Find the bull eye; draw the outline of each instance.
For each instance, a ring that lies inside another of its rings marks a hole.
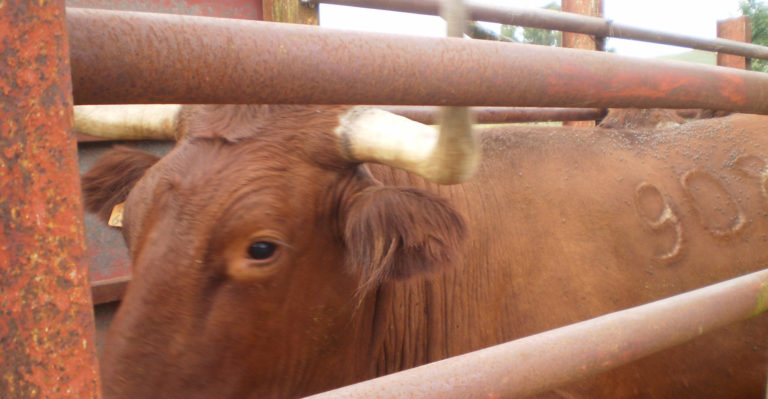
[[[253,243],[249,246],[247,252],[251,259],[258,260],[266,260],[272,257],[277,250],[277,246],[272,243],[263,241],[259,241]]]

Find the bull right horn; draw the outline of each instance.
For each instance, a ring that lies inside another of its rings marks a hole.
[[[349,159],[355,161],[380,163],[412,172],[438,184],[456,184],[466,181],[475,174],[479,160],[479,153],[477,140],[472,130],[472,123],[469,107],[440,107],[440,133],[428,126],[382,110],[356,107],[342,117],[336,132],[341,139],[343,154]],[[466,12],[462,0],[443,0],[441,4],[441,14],[446,21],[447,36],[462,37],[466,24]]]
[[[139,140],[143,139],[164,140],[174,140],[176,132],[176,123],[181,106],[177,104],[153,104],[151,105],[83,105],[74,107],[75,125],[76,132],[88,135],[115,140]]]
[[[468,109],[464,107],[453,107],[442,112],[441,131],[398,115],[379,109],[364,107],[354,107],[342,116],[335,132],[340,139],[342,148],[342,154],[351,161],[380,163],[408,171],[440,184],[456,184],[468,180],[476,171],[479,159],[478,145],[472,132]]]

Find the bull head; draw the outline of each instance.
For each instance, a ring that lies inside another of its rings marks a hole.
[[[446,107],[442,110],[441,129],[439,133],[434,128],[379,109],[364,107],[353,107],[340,118],[339,125],[335,132],[340,140],[342,155],[349,161],[379,163],[408,171],[440,184],[456,184],[467,180],[474,174],[479,160],[476,140],[472,132],[468,107]],[[184,131],[183,126],[178,126],[180,105],[160,105],[75,106],[75,129],[81,133],[111,139],[173,139]]]
[[[374,322],[379,291],[393,283],[446,269],[456,257],[467,235],[463,214],[448,201],[423,188],[405,186],[380,179],[382,173],[412,179],[397,169],[350,162],[349,158],[363,158],[371,145],[345,134],[364,121],[382,117],[378,111],[329,107],[285,106],[201,106],[180,109],[180,143],[162,159],[130,149],[119,149],[104,155],[82,179],[87,209],[106,218],[115,204],[125,202],[124,234],[133,263],[133,277],[101,355],[106,398],[292,397],[323,390],[371,377],[371,340],[382,335],[370,331]],[[438,146],[434,131],[396,116],[405,133],[426,136],[427,148]],[[391,160],[421,168],[422,162],[401,161],[402,155],[392,155]]]
[[[475,173],[479,160],[478,144],[472,130],[472,123],[468,107],[441,107],[440,132],[428,126],[382,110],[362,107],[355,107],[341,117],[336,133],[340,139],[342,155],[350,161],[379,163],[408,171],[440,184],[454,184],[466,181]],[[178,126],[180,105],[127,105],[123,106],[75,106],[75,128],[81,133],[113,139],[171,139],[184,130],[184,126]],[[462,37],[465,28],[466,10],[460,0],[444,0],[441,5],[441,14],[446,21],[447,37]]]

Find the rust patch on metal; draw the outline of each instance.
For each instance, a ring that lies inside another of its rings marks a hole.
[[[33,2],[0,2],[0,91],[4,99],[0,104],[0,183],[0,325],[0,398],[100,397],[94,342],[93,314],[84,254],[84,240],[74,137],[71,133],[72,111],[70,73],[63,1],[37,1]]]

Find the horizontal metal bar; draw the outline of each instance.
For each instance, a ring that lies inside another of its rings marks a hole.
[[[523,8],[506,5],[490,5],[475,1],[465,0],[465,4],[470,19],[504,24],[547,29],[586,34],[602,37],[610,37],[628,39],[686,47],[702,50],[732,54],[751,58],[768,59],[768,47],[724,39],[706,39],[672,33],[654,31],[617,23],[601,18],[542,9]],[[315,0],[320,3],[334,4],[431,15],[438,15],[439,0]]]
[[[530,122],[573,121],[596,120],[601,119],[605,114],[605,110],[593,108],[544,108],[522,107],[513,108],[507,107],[472,107],[471,111],[474,118],[474,122],[482,124],[492,124]],[[438,107],[414,106],[382,106],[381,108],[388,111],[425,124],[438,124]]]
[[[76,138],[78,143],[92,142],[96,142],[107,141],[110,139],[105,138],[92,136],[78,133],[76,133]]]
[[[547,122],[597,120],[605,116],[606,111],[594,108],[560,108],[506,107],[472,107],[471,111],[475,123],[486,124],[520,123],[525,122]],[[420,106],[380,106],[385,110],[425,124],[438,124],[438,107]],[[77,133],[78,142],[110,141],[110,138],[98,137]],[[128,140],[124,137],[119,140]]]
[[[92,282],[91,287],[91,292],[94,305],[121,300],[131,279],[131,276],[122,276],[111,279]]]
[[[358,34],[310,26],[212,18],[68,8],[67,16],[70,37],[74,99],[77,104],[154,103],[277,103],[574,107],[705,108],[768,114],[768,74],[668,61],[662,62],[623,57],[599,52],[453,38],[420,38],[372,33]]]
[[[757,315],[768,310],[768,269],[662,300],[488,348],[313,396],[311,398],[378,398],[411,397],[426,398],[513,397],[531,395],[556,386],[614,368],[687,341],[722,326]]]

